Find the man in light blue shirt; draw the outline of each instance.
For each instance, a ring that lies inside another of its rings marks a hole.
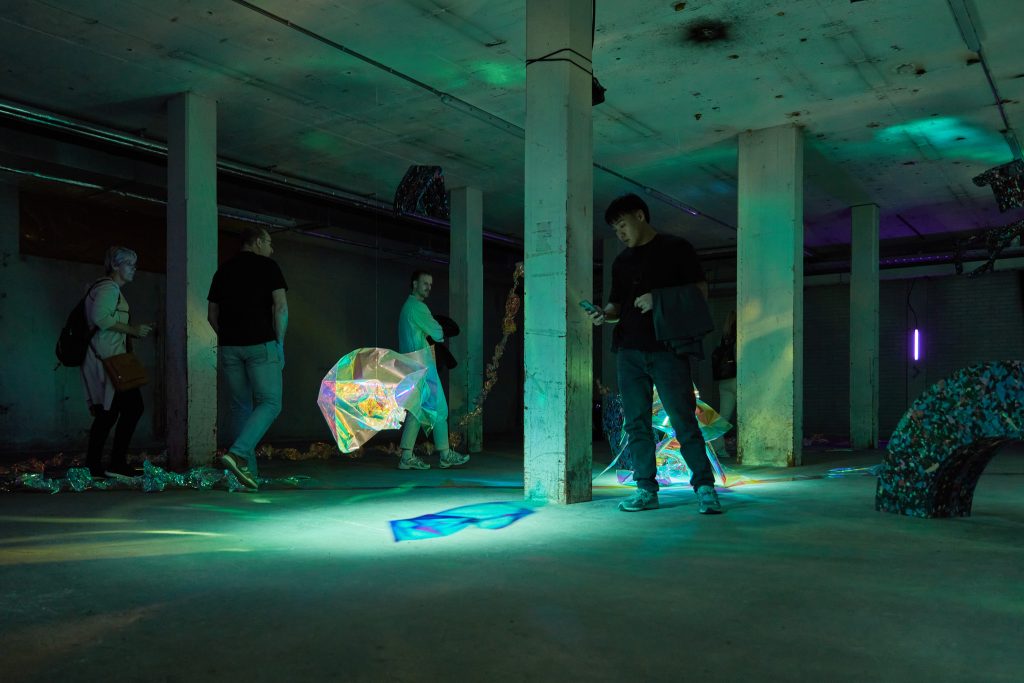
[[[399,318],[399,353],[410,353],[430,347],[430,340],[438,344],[444,340],[443,328],[432,315],[425,301],[431,291],[433,279],[429,273],[417,270],[411,276],[411,292],[401,310]],[[469,461],[469,456],[457,453],[449,448],[447,417],[447,405],[442,392],[441,397],[442,405],[436,423],[431,426],[435,448],[440,454],[440,467],[447,468],[464,464]],[[398,469],[429,469],[430,465],[414,454],[414,446],[421,427],[419,420],[407,412],[401,439],[401,458]],[[429,370],[436,375],[436,363]],[[437,385],[441,386],[438,378]]]

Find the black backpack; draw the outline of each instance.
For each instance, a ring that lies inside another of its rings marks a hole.
[[[96,329],[90,327],[86,316],[85,305],[86,298],[100,281],[96,281],[89,289],[68,316],[55,347],[55,351],[59,364],[68,367],[79,367],[83,363],[91,341]]]

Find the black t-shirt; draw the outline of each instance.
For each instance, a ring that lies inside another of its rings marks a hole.
[[[246,346],[276,340],[273,318],[273,291],[288,288],[279,266],[271,259],[251,252],[242,251],[221,265],[214,276],[208,297],[209,301],[219,305],[218,341],[221,346]]]
[[[649,243],[636,247],[628,248],[619,254],[612,265],[612,285],[609,301],[620,306],[620,319],[613,332],[613,348],[625,348],[646,351],[666,350],[666,346],[656,339],[652,312],[642,313],[632,304],[636,298],[655,289],[685,285],[705,281],[705,275],[692,245],[684,238],[658,233]]]

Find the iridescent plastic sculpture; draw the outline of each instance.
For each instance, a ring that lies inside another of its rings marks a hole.
[[[655,389],[652,407],[652,426],[664,436],[656,447],[657,481],[662,485],[689,482],[691,473],[680,452],[680,445],[676,438],[668,416]],[[632,482],[631,463],[628,452],[628,436],[625,431],[620,399],[617,395],[608,404],[604,426],[606,435],[614,453],[619,464],[626,467],[617,470],[617,477],[621,484]],[[705,442],[706,452],[719,484],[726,484],[726,474],[711,443],[731,430],[732,425],[698,397],[695,413]]]
[[[434,362],[429,348],[405,355],[384,348],[359,348],[340,359],[323,379],[317,402],[340,450],[346,453],[356,450],[380,430],[400,428],[407,411],[425,425],[432,425],[441,419],[447,419],[448,409]]]

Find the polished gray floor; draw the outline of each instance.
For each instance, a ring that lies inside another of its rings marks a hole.
[[[873,465],[881,456],[873,452],[812,451],[803,467],[786,470],[734,468],[722,497],[728,513],[715,518],[697,515],[693,495],[685,488],[663,490],[661,510],[630,514],[616,511],[617,500],[628,493],[609,473],[597,480],[592,504],[533,506],[533,513],[504,529],[467,528],[447,537],[395,543],[388,522],[481,502],[521,502],[521,454],[507,446],[477,457],[464,470],[397,471],[391,457],[370,454],[365,460],[268,464],[264,476],[307,475],[303,489],[269,488],[253,495],[219,491],[113,492],[0,494],[0,677],[5,681],[934,681],[1020,681],[1024,663],[1024,450],[1005,450],[992,462],[978,489],[972,518],[946,520],[911,519],[873,511],[873,477],[821,478],[830,467]]]

